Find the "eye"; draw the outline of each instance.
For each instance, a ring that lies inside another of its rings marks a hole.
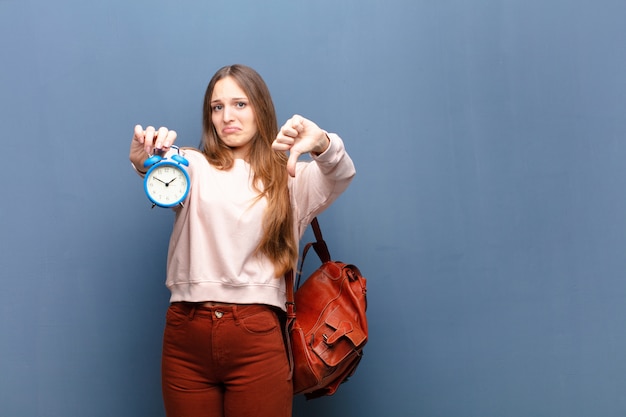
[[[213,111],[218,111],[222,110],[223,106],[220,104],[216,104],[218,105],[214,105],[212,108]]]
[[[241,101],[236,103],[236,107],[240,109],[245,108],[245,106],[248,104],[245,102]]]

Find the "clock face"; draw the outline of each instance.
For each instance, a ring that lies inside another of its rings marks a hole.
[[[145,191],[151,201],[155,204],[162,207],[172,207],[182,202],[185,198],[189,189],[189,178],[185,170],[181,168],[178,164],[170,162],[162,162],[153,166],[148,172],[144,180],[144,185]]]

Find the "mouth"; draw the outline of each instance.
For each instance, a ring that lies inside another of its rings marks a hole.
[[[239,132],[241,130],[237,127],[226,127],[222,129],[222,133],[225,134],[231,134]]]

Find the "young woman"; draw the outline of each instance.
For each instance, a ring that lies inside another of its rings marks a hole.
[[[175,209],[175,220],[169,244],[166,285],[171,291],[171,303],[167,312],[162,355],[162,381],[165,407],[168,417],[286,417],[291,416],[292,390],[289,365],[281,325],[286,301],[284,273],[297,265],[298,242],[312,218],[328,207],[347,187],[355,174],[354,166],[339,136],[327,133],[311,121],[297,115],[288,120],[279,130],[272,100],[266,85],[258,73],[247,66],[233,65],[219,69],[209,83],[205,94],[203,114],[203,136],[200,149],[183,149],[184,155],[189,161],[190,191],[183,206]],[[140,175],[146,174],[142,164],[150,154],[169,151],[177,136],[175,131],[137,125],[131,142],[130,160]],[[299,156],[308,153],[312,156],[308,161],[298,161]]]

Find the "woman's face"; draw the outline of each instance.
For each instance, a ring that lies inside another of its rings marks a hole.
[[[247,96],[232,77],[227,77],[220,80],[215,84],[211,97],[211,114],[212,122],[220,139],[228,146],[232,148],[234,153],[234,158],[246,159],[252,143],[252,139],[257,132],[257,127],[254,112]]]

